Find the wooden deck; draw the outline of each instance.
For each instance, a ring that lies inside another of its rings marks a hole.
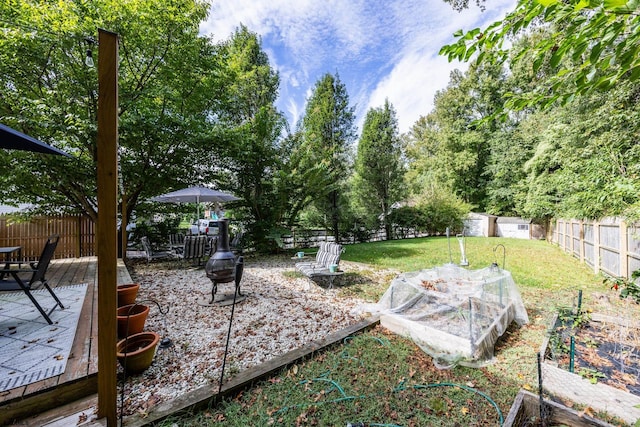
[[[85,283],[89,284],[86,294],[70,356],[64,373],[55,377],[10,390],[0,394],[0,425],[6,425],[17,419],[25,418],[88,396],[97,392],[97,293],[97,256],[52,260],[48,270],[48,281],[53,287]],[[118,284],[131,283],[131,278],[123,261],[118,260]]]

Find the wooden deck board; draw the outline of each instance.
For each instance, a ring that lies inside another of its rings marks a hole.
[[[78,322],[75,338],[71,350],[65,371],[60,377],[60,381],[65,382],[80,377],[88,375],[88,368],[90,360],[91,327],[94,295],[94,284],[88,285],[82,310]]]
[[[52,288],[74,284],[88,283],[88,285],[74,341],[65,371],[61,375],[22,387],[16,388],[0,394],[0,425],[5,425],[16,419],[21,419],[97,392],[97,294],[97,256],[88,257],[53,260],[46,275]],[[123,261],[118,260],[118,284],[131,283],[132,279]]]
[[[98,292],[97,287],[97,283],[94,284],[93,291],[94,297],[92,301],[91,318],[89,336],[89,352],[88,375],[95,374],[98,372],[98,309],[97,298]]]
[[[67,270],[71,267],[73,263],[73,259],[60,259],[56,260],[52,260],[49,266],[47,273],[47,277],[49,281],[52,286],[58,286]]]

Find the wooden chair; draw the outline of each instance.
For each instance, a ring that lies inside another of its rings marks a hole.
[[[53,323],[49,316],[57,306],[64,310],[63,305],[48,283],[45,275],[58,243],[59,239],[59,235],[53,235],[48,238],[41,255],[37,262],[31,263],[31,268],[22,268],[14,269],[10,268],[2,270],[3,275],[9,275],[13,277],[13,280],[9,279],[0,280],[0,291],[13,291],[20,290],[24,291],[27,296],[49,324]],[[31,292],[38,283],[42,286],[51,294],[56,303],[50,311],[46,312],[35,298]],[[32,276],[28,279],[21,278],[21,274],[25,275],[28,273]]]
[[[239,232],[235,234],[235,235],[230,243],[230,249],[234,254],[238,255],[242,255],[243,251],[242,241],[243,237],[243,233],[244,232],[240,231]]]
[[[169,247],[173,249],[173,248],[182,247],[184,244],[185,237],[184,233],[177,233],[173,234],[169,234]]]
[[[205,255],[205,250],[207,242],[207,235],[199,235],[197,236],[186,236],[184,242],[182,250],[175,253],[175,257],[181,260],[193,260],[198,262],[198,265],[200,265],[202,259]]]
[[[205,248],[205,256],[210,257],[216,252],[217,248],[218,236],[207,236],[207,242]]]

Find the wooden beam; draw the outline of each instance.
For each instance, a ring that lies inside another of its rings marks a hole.
[[[98,202],[97,243],[98,268],[98,418],[106,418],[108,426],[116,426],[117,379],[116,352],[117,329],[116,324],[117,297],[117,181],[118,107],[118,34],[99,29],[98,79],[99,83],[98,106],[97,172]]]

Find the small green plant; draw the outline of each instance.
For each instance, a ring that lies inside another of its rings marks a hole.
[[[591,319],[591,315],[589,310],[582,310],[574,313],[572,307],[558,307],[558,318],[562,323],[564,325],[573,329],[578,329],[584,327],[588,325]]]
[[[591,338],[587,337],[583,339],[582,342],[586,347],[591,348],[597,348],[600,344],[599,342]]]
[[[620,291],[619,298],[624,299],[631,297],[636,303],[640,303],[640,286],[635,282],[640,276],[640,270],[635,270],[632,274],[630,279],[622,277],[616,277],[609,275],[605,275],[603,282],[603,284],[607,285],[613,290]]]
[[[549,341],[551,353],[554,358],[558,358],[560,355],[569,353],[569,347],[565,344],[561,333],[557,330],[550,333],[549,337]]]
[[[588,379],[590,383],[595,384],[598,382],[598,378],[606,378],[606,375],[600,372],[595,369],[585,368],[580,368],[577,373],[579,375],[583,378]]]

